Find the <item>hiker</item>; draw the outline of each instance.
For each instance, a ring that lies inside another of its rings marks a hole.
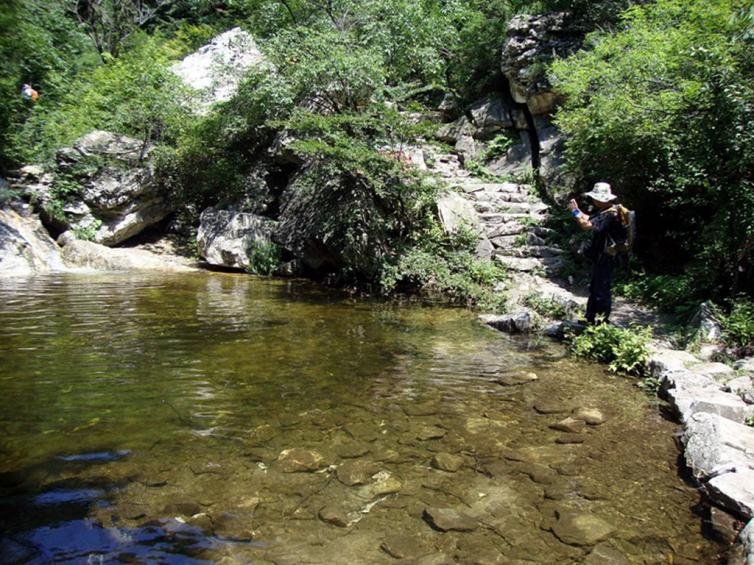
[[[26,100],[31,102],[36,103],[39,97],[39,95],[37,91],[30,86],[32,85],[25,83],[22,87],[21,92],[21,96]]]
[[[612,305],[611,296],[611,281],[617,255],[627,244],[627,230],[619,215],[620,206],[612,203],[618,198],[612,193],[610,184],[603,182],[597,182],[591,191],[586,193],[599,212],[591,217],[580,210],[575,199],[570,200],[568,208],[582,230],[592,230],[592,241],[586,253],[593,263],[586,314],[587,323],[594,325],[599,315],[603,323],[608,323]]]

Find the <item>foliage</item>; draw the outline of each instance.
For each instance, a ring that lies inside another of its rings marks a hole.
[[[662,268],[680,270],[689,259],[695,259],[690,268],[703,277],[695,280],[695,292],[707,294],[740,291],[753,284],[754,192],[750,172],[754,167],[754,134],[749,126],[754,116],[754,67],[751,56],[751,20],[745,16],[743,4],[736,0],[663,0],[634,6],[625,13],[621,31],[613,34],[598,32],[587,37],[593,48],[552,64],[553,79],[567,100],[556,121],[568,136],[567,151],[569,167],[585,180],[608,178],[642,220],[640,233],[649,243],[648,253]]]
[[[588,326],[583,333],[573,338],[569,345],[571,353],[579,357],[591,358],[603,363],[609,363],[609,369],[614,372],[640,375],[644,370],[649,354],[647,347],[652,335],[649,327],[626,329],[607,324]]]
[[[263,276],[271,276],[280,264],[282,253],[281,248],[273,242],[260,240],[252,243],[247,251],[249,261],[249,265],[247,269],[250,273]]]
[[[531,293],[524,298],[524,305],[530,308],[540,315],[546,318],[558,320],[564,319],[571,315],[570,309],[562,302],[551,296],[547,296],[537,293]]]
[[[487,161],[495,159],[507,153],[508,149],[515,143],[512,135],[503,133],[505,134],[499,134],[489,141],[486,148],[483,161]]]
[[[729,314],[722,316],[721,321],[723,329],[723,339],[728,346],[741,348],[748,347],[754,347],[754,301],[746,298],[742,298],[734,302]]]
[[[636,271],[626,278],[616,281],[614,288],[615,292],[632,300],[642,302],[653,305],[664,311],[671,312],[681,317],[690,314],[700,301],[699,277],[692,274],[679,275],[653,274],[642,271]]]
[[[91,241],[95,239],[97,232],[102,225],[102,220],[95,218],[92,222],[85,226],[81,226],[73,229],[74,233],[78,239],[82,240]]]

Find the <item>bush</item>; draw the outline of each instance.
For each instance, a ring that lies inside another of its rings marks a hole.
[[[590,326],[580,335],[573,338],[569,345],[570,352],[576,356],[593,359],[603,363],[609,363],[609,371],[640,376],[644,371],[649,355],[648,345],[652,336],[651,329],[647,327],[641,328],[625,329],[607,324]]]
[[[247,251],[250,263],[247,269],[250,273],[262,276],[271,276],[281,263],[282,252],[279,246],[273,242],[266,241],[253,242]]]
[[[754,347],[754,301],[744,298],[733,303],[730,313],[721,319],[723,330],[723,340],[729,347],[740,348]]]

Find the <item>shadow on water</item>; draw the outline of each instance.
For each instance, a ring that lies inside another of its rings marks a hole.
[[[132,478],[122,479],[116,482],[106,475],[95,475],[85,479],[76,476],[86,470],[91,476],[94,467],[126,458],[131,454],[125,450],[101,451],[58,456],[32,466],[0,474],[0,564],[89,563],[149,563],[153,562],[182,564],[211,563],[210,552],[225,541],[210,537],[200,529],[175,518],[147,519],[139,526],[119,527],[116,522],[107,527],[92,517],[96,508],[109,508],[111,496],[128,485]],[[50,481],[46,479],[59,476],[70,476]],[[133,521],[139,513],[128,517]]]

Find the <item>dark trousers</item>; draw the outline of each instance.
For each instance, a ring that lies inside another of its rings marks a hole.
[[[604,255],[593,264],[592,276],[589,289],[590,293],[587,304],[586,319],[588,323],[594,324],[596,316],[602,315],[606,322],[610,315],[612,306],[611,291],[612,274],[614,266],[614,261],[612,257]]]

